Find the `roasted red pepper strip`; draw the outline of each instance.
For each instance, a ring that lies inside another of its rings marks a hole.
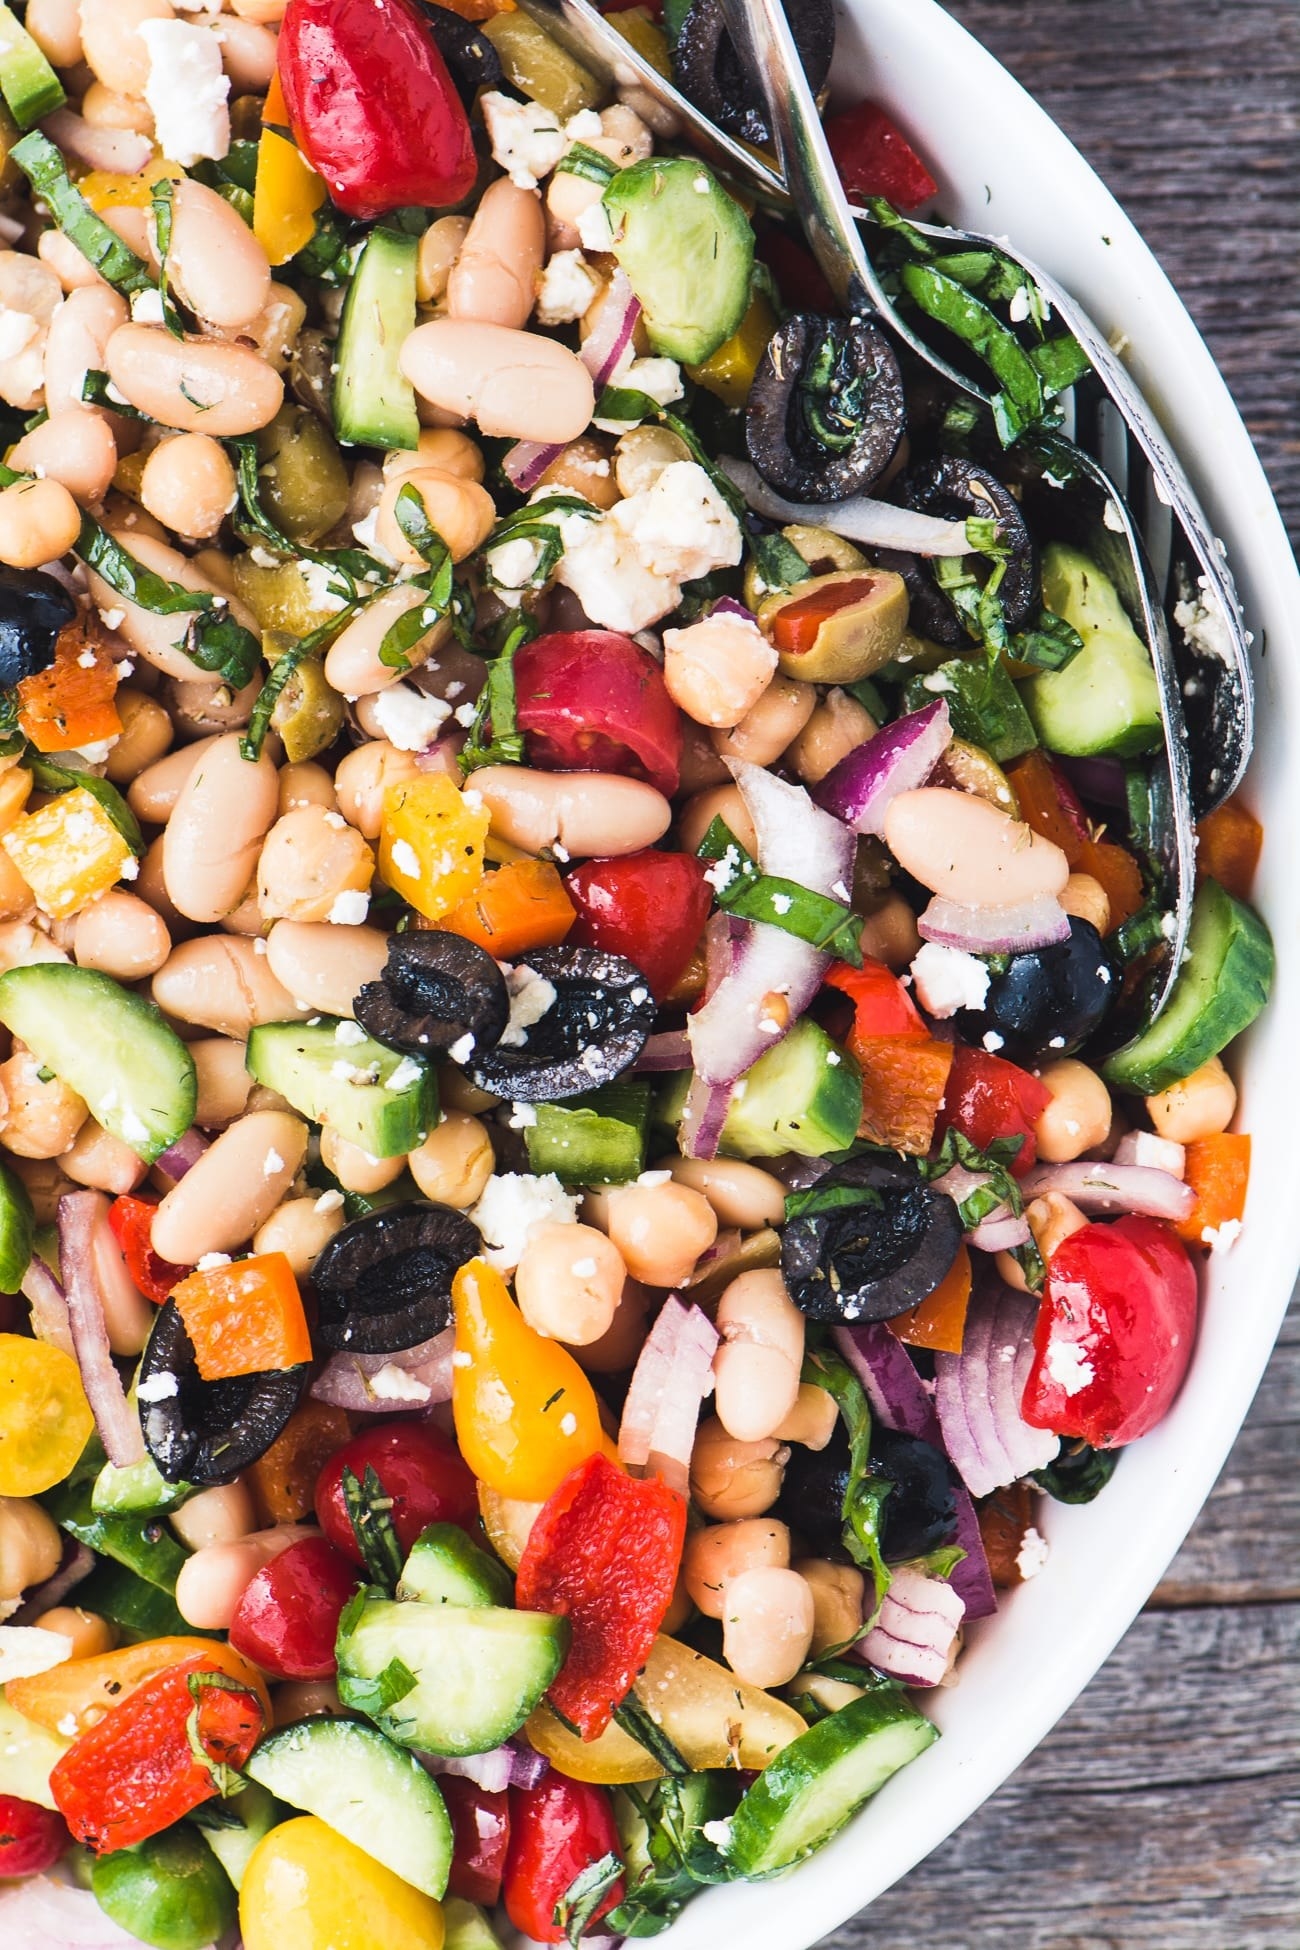
[[[153,1251],[150,1241],[151,1227],[158,1207],[153,1200],[131,1195],[121,1195],[114,1200],[108,1211],[108,1223],[120,1249],[131,1279],[141,1293],[160,1306],[192,1269],[168,1263]]]
[[[655,1479],[634,1480],[597,1453],[570,1472],[537,1517],[517,1573],[517,1606],[568,1617],[573,1631],[570,1652],[548,1695],[556,1710],[590,1741],[603,1732],[646,1659],[673,1596],[685,1537],[686,1503],[680,1495]]]
[[[824,978],[827,984],[849,997],[854,1007],[853,1038],[864,1039],[913,1037],[926,1040],[929,1032],[902,983],[883,962],[866,957],[861,968],[856,969],[844,963],[834,963]]]
[[[934,1125],[937,1140],[952,1126],[983,1151],[998,1139],[1021,1137],[1024,1141],[1010,1169],[1017,1176],[1023,1175],[1036,1160],[1035,1123],[1050,1102],[1050,1094],[1036,1077],[1006,1060],[960,1045],[956,1046],[945,1094]]]
[[[844,187],[850,195],[882,197],[900,209],[913,209],[936,195],[938,187],[928,168],[887,113],[874,102],[865,101],[825,122],[825,135]]]
[[[467,116],[433,37],[411,0],[289,0],[278,40],[278,71],[295,140],[325,183],[335,204],[350,215],[367,221],[404,206],[444,207],[459,202],[475,184],[477,165]]]
[[[218,1770],[243,1767],[264,1728],[263,1711],[256,1697],[200,1652],[153,1676],[73,1743],[50,1773],[51,1792],[75,1839],[99,1853],[132,1845],[158,1833],[219,1792]]]

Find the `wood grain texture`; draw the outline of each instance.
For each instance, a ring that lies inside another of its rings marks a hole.
[[[1200,1520],[1144,1613],[1075,1707],[1011,1781],[939,1851],[828,1941],[833,1950],[1245,1950],[1300,1950],[1300,1296],[1247,1422]],[[1300,6],[1293,0],[945,0],[1050,111],[1123,202],[1168,270],[1220,364],[1256,441],[1293,539],[1300,539]]]

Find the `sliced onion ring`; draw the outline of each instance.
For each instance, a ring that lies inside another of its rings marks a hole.
[[[815,802],[859,834],[884,835],[885,814],[898,794],[925,785],[953,737],[949,708],[943,698],[936,701],[891,723],[839,761],[814,789]]]
[[[859,495],[837,503],[816,504],[794,503],[779,495],[765,483],[750,463],[725,455],[718,462],[754,512],[769,520],[827,528],[839,535],[865,546],[893,549],[928,557],[963,556],[972,552],[964,523],[943,520]]]
[[[1124,1213],[1178,1222],[1188,1218],[1196,1203],[1194,1188],[1169,1173],[1154,1167],[1100,1162],[1076,1162],[1061,1164],[1041,1164],[1032,1168],[1020,1182],[1023,1193],[1028,1199],[1055,1192],[1064,1195],[1085,1212],[1109,1214]]]
[[[997,953],[1016,954],[1066,941],[1070,935],[1069,917],[1055,896],[1042,896],[1014,905],[987,907],[969,907],[936,895],[917,920],[918,931],[924,940],[978,955]]]

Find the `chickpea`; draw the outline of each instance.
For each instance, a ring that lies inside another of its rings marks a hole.
[[[251,1487],[242,1475],[230,1483],[201,1491],[170,1514],[170,1523],[179,1538],[193,1551],[237,1541],[250,1534],[258,1523]]]
[[[842,1645],[856,1637],[863,1621],[865,1589],[865,1579],[857,1567],[817,1559],[803,1559],[793,1567],[807,1583],[812,1594],[814,1618],[811,1648],[813,1656],[819,1658],[833,1647]]]
[[[169,751],[173,738],[173,728],[167,712],[155,699],[128,685],[118,687],[115,700],[123,728],[107,757],[106,772],[111,782],[120,787],[130,785],[140,774],[153,765]]]
[[[405,1169],[406,1159],[402,1157],[379,1159],[343,1138],[330,1125],[323,1125],[320,1135],[320,1152],[322,1163],[346,1190],[366,1195],[379,1191],[395,1181]]]
[[[478,483],[435,467],[426,467],[389,479],[381,495],[375,541],[400,563],[414,567],[423,565],[423,557],[400,527],[395,509],[399,495],[409,488],[418,496],[428,521],[450,550],[453,563],[462,561],[484,543],[495,522],[496,510],[491,495]]]
[[[741,1442],[730,1436],[717,1418],[710,1418],[699,1427],[692,1451],[690,1481],[691,1494],[702,1513],[719,1521],[762,1515],[777,1501],[790,1451],[772,1438],[757,1442]]]
[[[266,1219],[253,1238],[253,1251],[258,1254],[280,1252],[287,1258],[296,1277],[302,1279],[309,1277],[315,1261],[326,1245],[345,1223],[342,1197],[337,1193],[328,1191],[321,1195],[287,1200]]]
[[[0,562],[18,569],[34,569],[58,559],[73,546],[81,527],[81,513],[70,491],[55,479],[22,480],[0,491]]]
[[[516,1297],[525,1320],[535,1331],[578,1348],[599,1340],[612,1326],[626,1276],[626,1267],[617,1246],[592,1226],[550,1222],[532,1228],[515,1274]]]
[[[757,852],[757,837],[752,818],[738,788],[733,784],[716,786],[697,794],[687,802],[678,817],[677,828],[681,844],[686,851],[695,852],[715,818],[721,817],[742,846],[754,857]]]
[[[701,1254],[713,1244],[718,1232],[717,1217],[704,1195],[670,1180],[665,1183],[636,1183],[611,1189],[607,1197],[609,1235],[622,1256],[630,1275],[648,1285],[671,1288],[687,1280]]]
[[[420,1146],[410,1153],[407,1162],[418,1187],[425,1197],[458,1210],[466,1210],[477,1202],[494,1170],[494,1153],[487,1129],[478,1118],[461,1110],[448,1110]]]
[[[445,296],[450,275],[470,227],[470,219],[463,216],[449,216],[436,219],[422,235],[418,249],[416,273],[418,301],[422,304],[435,304]]]
[[[416,450],[395,449],[385,455],[382,470],[383,484],[431,469],[453,475],[462,480],[482,484],[486,465],[481,448],[465,433],[453,428],[426,428],[421,430]]]
[[[1024,1215],[1044,1264],[1049,1264],[1053,1253],[1061,1243],[1090,1222],[1069,1197],[1058,1193],[1049,1193],[1031,1201],[1025,1209]],[[1018,1291],[1025,1292],[1029,1290],[1019,1261],[1009,1251],[996,1254],[997,1269],[1004,1282]]]
[[[607,445],[599,436],[585,434],[567,445],[538,478],[538,486],[560,488],[583,496],[599,509],[608,510],[621,498],[620,488],[614,477]]]
[[[6,1161],[22,1184],[32,1202],[35,1220],[38,1225],[50,1225],[56,1221],[60,1197],[77,1189],[73,1181],[68,1178],[57,1161],[28,1159],[12,1155]]]
[[[833,688],[827,692],[787,751],[786,758],[800,779],[807,785],[818,783],[850,752],[871,738],[877,730],[875,720],[859,702],[843,689]]]
[[[610,1326],[600,1338],[574,1349],[584,1369],[591,1373],[625,1374],[633,1368],[647,1337],[647,1317],[650,1301],[648,1291],[636,1281],[628,1279],[624,1283]]]
[[[393,786],[405,783],[420,775],[414,754],[402,751],[388,743],[376,740],[360,745],[343,757],[336,768],[334,784],[339,810],[345,819],[367,839],[376,839],[380,832],[385,792]]]
[[[616,444],[614,470],[618,489],[622,495],[628,496],[649,489],[668,465],[691,459],[690,451],[680,436],[665,427],[642,425],[622,435]]]
[[[690,1597],[700,1612],[715,1620],[723,1617],[726,1588],[739,1575],[755,1568],[787,1568],[790,1561],[790,1534],[787,1525],[771,1518],[755,1518],[702,1528],[688,1534],[682,1562],[682,1577]]]
[[[834,1434],[840,1417],[837,1404],[827,1390],[810,1383],[800,1383],[794,1406],[773,1434],[778,1441],[798,1444],[816,1451],[825,1450]]]
[[[7,463],[15,472],[28,472],[61,483],[80,504],[97,504],[113,481],[118,459],[115,439],[107,420],[99,414],[72,406],[63,408],[23,437],[9,455]]]
[[[1185,1145],[1206,1137],[1219,1134],[1228,1128],[1235,1113],[1237,1098],[1236,1088],[1219,1057],[1215,1056],[1179,1082],[1146,1099],[1146,1107],[1157,1135]]]
[[[374,854],[364,838],[337,813],[312,804],[281,816],[268,832],[257,862],[257,900],[263,920],[289,919],[301,923],[328,922],[340,896],[350,892],[368,892],[374,873]]]
[[[201,1547],[182,1564],[175,1591],[176,1606],[188,1623],[204,1630],[228,1631],[240,1597],[253,1577],[285,1549],[302,1538],[321,1534],[314,1527],[287,1523],[272,1529],[254,1532],[232,1542],[218,1542]]]
[[[20,1599],[24,1592],[52,1577],[59,1566],[62,1555],[62,1541],[59,1531],[39,1503],[29,1498],[2,1496],[0,1500],[0,1601]]]
[[[680,795],[686,799],[716,787],[725,787],[733,783],[727,765],[717,752],[712,741],[713,733],[684,716],[681,721]],[[562,602],[564,592],[560,591],[553,601]]]
[[[802,1668],[812,1642],[815,1619],[813,1593],[803,1578],[792,1569],[771,1567],[744,1571],[727,1586],[723,1623],[723,1656],[740,1679],[769,1690],[787,1683]]]
[[[776,652],[751,618],[723,612],[664,634],[664,682],[673,701],[694,721],[712,727],[734,727],[758,705],[777,668]]]
[[[721,758],[741,759],[763,766],[772,765],[804,728],[816,707],[817,693],[814,685],[777,674],[743,718],[730,729],[715,729],[711,735],[714,748]]]
[[[743,1272],[727,1286],[719,1301],[716,1319],[721,1341],[714,1358],[716,1413],[730,1434],[743,1441],[756,1441],[773,1435],[796,1405],[804,1347],[804,1317],[791,1302],[779,1269]]]
[[[193,539],[207,539],[215,535],[238,498],[233,466],[221,444],[202,432],[179,433],[156,446],[144,466],[139,497],[144,507],[168,528]]]
[[[860,947],[864,956],[883,961],[894,973],[900,973],[908,967],[922,946],[914,912],[901,895],[892,894],[865,920],[860,937]]]
[[[1093,877],[1087,874],[1071,872],[1059,900],[1066,913],[1087,921],[1095,927],[1099,935],[1106,936],[1110,927],[1110,902],[1105,888]]]
[[[147,1166],[124,1141],[105,1129],[88,1115],[73,1143],[61,1156],[62,1166],[68,1176],[81,1185],[116,1195],[132,1193],[146,1176]],[[145,1326],[139,1345],[147,1338],[147,1329],[151,1316],[141,1316]]]
[[[311,761],[300,761],[285,766],[280,770],[278,812],[281,817],[291,812],[307,807],[319,807],[326,811],[338,811],[332,777],[324,767]]]
[[[6,1103],[0,1134],[6,1148],[20,1157],[52,1160],[70,1147],[88,1114],[84,1100],[54,1075],[42,1080],[40,1062],[30,1051],[21,1050],[0,1065],[0,1090]]]
[[[273,1689],[272,1700],[276,1727],[295,1724],[306,1719],[321,1717],[335,1718],[350,1717],[340,1702],[336,1684],[331,1680],[286,1682]]]
[[[114,1649],[117,1643],[117,1630],[109,1621],[97,1614],[75,1606],[57,1606],[39,1616],[37,1622],[40,1628],[66,1637],[71,1644],[70,1659],[77,1660],[99,1656]]]
[[[1040,1071],[1040,1081],[1051,1094],[1051,1100],[1036,1122],[1035,1135],[1039,1156],[1047,1163],[1069,1162],[1102,1144],[1110,1132],[1112,1113],[1111,1100],[1105,1083],[1093,1070],[1073,1057],[1051,1062]]]

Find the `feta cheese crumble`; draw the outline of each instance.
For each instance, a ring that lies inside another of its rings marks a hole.
[[[539,280],[535,314],[537,322],[545,326],[556,326],[577,321],[587,311],[600,288],[600,281],[581,250],[571,249],[556,252],[550,257]]]
[[[480,1199],[468,1214],[483,1236],[486,1259],[499,1271],[510,1274],[517,1267],[533,1227],[549,1222],[570,1223],[577,1219],[578,1199],[566,1192],[555,1174],[537,1176],[508,1173],[491,1176]]]
[[[1048,1541],[1031,1525],[1024,1534],[1016,1559],[1016,1565],[1022,1580],[1027,1581],[1040,1574],[1048,1559],[1050,1550]]]
[[[0,1684],[35,1676],[69,1660],[73,1649],[71,1639],[65,1634],[38,1626],[18,1626],[0,1625]]]
[[[393,866],[403,877],[416,880],[420,879],[420,865],[419,858],[409,841],[400,838],[392,844],[391,857]]]
[[[343,891],[336,896],[327,914],[327,921],[337,925],[358,925],[365,922],[368,912],[370,895],[366,890],[351,889]]]
[[[740,561],[744,549],[738,521],[701,466],[691,460],[668,464],[650,486],[619,501],[606,515],[567,526],[563,531],[565,547],[556,578],[575,593],[592,623],[633,633],[647,628],[679,604],[683,584]]]
[[[400,682],[379,691],[371,700],[373,715],[383,735],[396,749],[409,752],[420,752],[433,743],[451,713],[450,707],[443,699],[429,696],[411,684]]]
[[[1211,588],[1206,577],[1202,576],[1198,578],[1199,596],[1182,600],[1175,604],[1173,612],[1174,621],[1183,632],[1189,648],[1195,653],[1230,665],[1233,659],[1231,628],[1219,597]]]
[[[144,91],[146,103],[155,117],[155,138],[162,153],[186,169],[203,159],[222,160],[230,151],[231,129],[228,105],[230,82],[224,70],[220,40],[208,28],[173,19],[141,20],[134,31],[147,47],[150,65]]]
[[[1231,1217],[1217,1228],[1208,1226],[1202,1229],[1201,1240],[1215,1256],[1231,1250],[1243,1228],[1243,1221]]]
[[[480,95],[480,104],[494,159],[518,188],[535,190],[571,146],[557,115],[534,101],[521,102],[492,89]]]
[[[989,983],[989,970],[984,962],[966,952],[934,942],[925,942],[909,967],[920,1002],[929,1014],[940,1019],[948,1018],[962,1008],[981,1009],[986,999]]]
[[[1049,1375],[1068,1397],[1073,1397],[1094,1382],[1095,1372],[1085,1351],[1075,1343],[1057,1341],[1050,1345],[1046,1364]]]
[[[150,1405],[175,1397],[179,1391],[177,1376],[168,1372],[160,1372],[139,1381],[136,1391],[138,1401]]]
[[[510,971],[506,979],[510,997],[510,1015],[508,1025],[499,1040],[503,1047],[522,1047],[526,1042],[528,1029],[542,1019],[556,1001],[556,992],[554,985],[524,962]]]

